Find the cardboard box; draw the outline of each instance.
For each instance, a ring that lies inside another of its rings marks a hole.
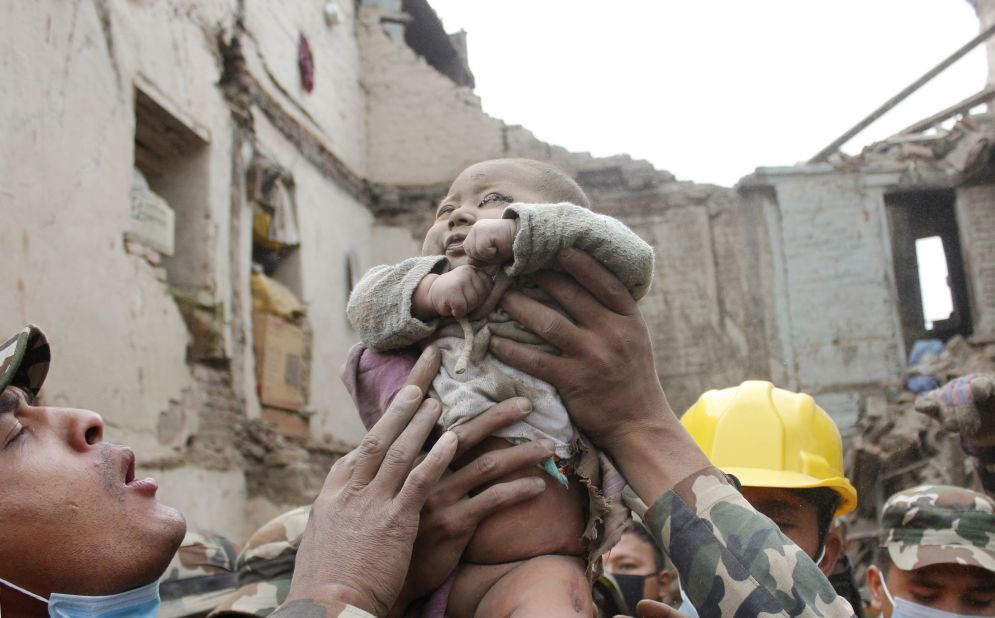
[[[310,435],[309,417],[299,412],[280,409],[264,406],[261,411],[261,418],[275,425],[278,431],[284,436],[303,439],[307,439]]]
[[[306,336],[304,329],[275,316],[256,313],[253,317],[254,348],[256,360],[256,370],[257,390],[261,403],[265,406],[295,411],[299,410],[304,406],[308,372]]]

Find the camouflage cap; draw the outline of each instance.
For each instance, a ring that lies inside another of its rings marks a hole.
[[[218,605],[236,589],[235,565],[237,550],[230,540],[217,533],[189,530],[183,541],[160,580],[160,597],[162,601],[159,614],[160,618],[176,618],[204,615]]]
[[[239,555],[236,564],[239,588],[231,594],[210,616],[235,615],[268,616],[286,599],[292,577],[296,555],[308,521],[311,506],[303,506],[284,513],[265,524],[250,537]]]
[[[50,349],[46,336],[37,326],[30,324],[0,345],[0,391],[12,384],[25,389],[34,397],[38,394],[47,374],[50,361]]]
[[[960,564],[979,567],[995,572],[995,501],[983,494],[959,487],[938,485],[923,485],[893,494],[884,505],[881,518],[882,539],[881,547],[886,548],[895,566],[903,570],[911,570],[935,564]]]

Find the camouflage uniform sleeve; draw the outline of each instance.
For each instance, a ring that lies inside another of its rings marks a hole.
[[[365,611],[344,603],[306,599],[300,599],[284,605],[269,615],[273,618],[378,618]]]
[[[780,616],[854,616],[852,609],[846,600],[836,594],[828,581],[808,556],[790,540],[768,519],[754,510],[718,469],[708,467],[688,477],[661,497],[646,514],[645,518],[662,548],[670,557],[679,573],[682,587],[702,617],[775,615]]]

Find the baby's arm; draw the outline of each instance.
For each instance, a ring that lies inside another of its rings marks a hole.
[[[569,203],[554,204],[513,204],[506,209],[502,220],[476,222],[463,244],[468,253],[478,263],[504,263],[506,272],[512,276],[532,273],[556,263],[556,251],[569,247],[574,247],[590,254],[615,274],[626,286],[635,299],[645,296],[652,278],[654,257],[652,248],[623,223],[615,219]],[[509,233],[512,240],[510,253],[507,248]]]
[[[377,350],[386,350],[406,347],[424,339],[433,334],[437,326],[434,319],[419,320],[412,311],[412,303],[415,290],[425,278],[444,269],[446,264],[446,256],[425,256],[410,258],[398,264],[377,266],[372,269],[358,282],[349,299],[346,311],[350,321],[366,345]]]

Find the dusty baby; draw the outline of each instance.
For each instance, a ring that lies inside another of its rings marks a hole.
[[[549,164],[523,159],[500,159],[474,164],[459,175],[440,204],[422,247],[422,256],[371,269],[358,284],[349,301],[348,313],[365,346],[350,355],[353,368],[346,367],[346,381],[363,414],[363,399],[387,402],[385,390],[399,387],[380,371],[363,371],[363,363],[385,351],[435,344],[442,352],[442,366],[430,394],[442,402],[444,429],[452,428],[510,397],[526,397],[534,406],[528,417],[494,436],[470,456],[529,440],[551,440],[556,454],[545,464],[546,491],[533,499],[482,521],[465,552],[448,596],[447,616],[564,616],[593,615],[588,579],[601,553],[617,541],[629,517],[619,498],[624,482],[609,461],[577,431],[553,386],[504,364],[487,351],[492,334],[550,349],[542,340],[509,317],[499,305],[502,294],[513,288],[550,305],[554,302],[530,281],[530,273],[555,266],[558,250],[573,246],[592,255],[619,277],[637,300],[647,292],[653,273],[653,250],[620,221],[590,211],[588,197],[570,177]],[[508,478],[538,473],[527,469]]]

